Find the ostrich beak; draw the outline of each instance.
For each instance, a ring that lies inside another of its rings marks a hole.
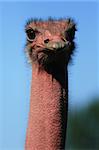
[[[55,51],[59,49],[63,49],[67,44],[67,42],[60,41],[58,42],[51,42],[46,44],[46,48],[50,50],[54,50],[52,51],[56,50]]]
[[[67,41],[59,41],[57,42],[51,42],[47,43],[45,47],[46,47],[46,50],[47,48],[50,52],[50,50],[54,52],[54,51],[57,52],[57,50],[61,50],[60,51],[67,47],[69,44],[69,42]]]

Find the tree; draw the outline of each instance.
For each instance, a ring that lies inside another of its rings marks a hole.
[[[78,150],[82,149],[99,150],[99,98],[93,100],[93,104],[92,102],[87,108],[82,108],[84,109],[77,111],[79,112],[71,112],[69,115],[68,125],[67,142],[67,148],[68,150],[71,149],[80,149]]]

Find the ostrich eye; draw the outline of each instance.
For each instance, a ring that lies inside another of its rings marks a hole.
[[[28,29],[26,30],[27,38],[29,41],[33,41],[35,38],[36,37],[35,32],[31,27],[30,29]]]
[[[65,37],[67,41],[70,41],[70,36],[68,31],[65,32]]]

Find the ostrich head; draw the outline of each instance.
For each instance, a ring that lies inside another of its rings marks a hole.
[[[69,19],[65,20],[66,19],[61,19],[57,20],[49,19],[46,21],[40,20],[36,19],[38,20],[31,20],[26,24],[25,29],[27,40],[26,47],[26,51],[28,55],[31,62],[34,63],[38,63],[41,67],[45,67],[46,68],[55,64],[56,64],[59,66],[66,64],[68,64],[69,61],[71,57],[71,53],[72,54],[75,47],[74,44],[74,37],[76,29],[75,24],[73,21],[74,20]]]

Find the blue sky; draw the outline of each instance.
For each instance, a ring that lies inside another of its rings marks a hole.
[[[54,2],[50,1],[44,2],[0,2],[0,70],[0,108],[0,119],[1,117],[0,124],[0,150],[23,150],[23,145],[24,145],[28,113],[29,109],[30,86],[31,78],[31,67],[27,64],[27,60],[25,56],[24,49],[25,43],[26,37],[25,39],[24,27],[27,20],[32,17],[37,17],[46,18],[50,16],[58,18],[61,17],[72,17],[76,21],[78,30],[76,34],[75,40],[77,47],[73,59],[73,63],[69,67],[69,98],[70,108],[74,107],[77,108],[83,105],[89,104],[91,98],[97,94],[99,90],[99,43],[99,29],[98,31],[99,23],[99,3],[89,1],[85,2],[84,1],[80,2],[75,1],[75,2],[56,1]]]

